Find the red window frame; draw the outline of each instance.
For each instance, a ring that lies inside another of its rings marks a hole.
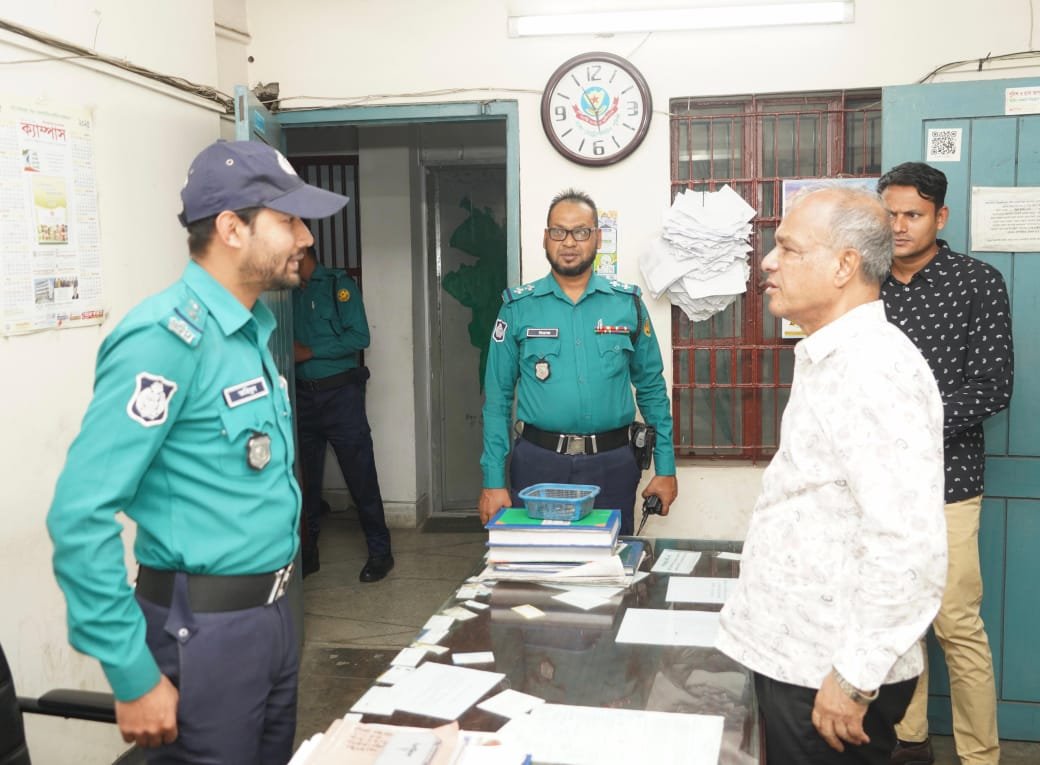
[[[760,283],[760,262],[773,246],[773,233],[781,217],[782,186],[784,179],[879,176],[881,169],[881,92],[875,89],[675,99],[671,103],[671,197],[683,189],[712,191],[728,184],[759,212],[753,223],[751,273],[747,289],[730,307],[704,322],[691,322],[679,307],[672,308],[672,403],[676,456],[757,461],[770,459],[778,445],[781,414],[788,398],[793,370],[793,341],[782,339],[780,321],[769,314]]]

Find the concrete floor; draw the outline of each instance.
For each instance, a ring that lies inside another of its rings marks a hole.
[[[422,625],[472,571],[484,554],[486,537],[476,519],[447,519],[431,526],[438,531],[425,533],[414,529],[391,529],[396,566],[385,580],[363,585],[357,579],[366,558],[364,542],[355,514],[341,511],[324,516],[321,540],[321,570],[304,581],[305,643],[301,659],[297,743],[326,728],[333,719],[342,715],[385,669],[396,652],[410,643]],[[1001,765],[1039,765],[1040,743],[1002,742]],[[933,736],[936,765],[959,765],[950,736]]]

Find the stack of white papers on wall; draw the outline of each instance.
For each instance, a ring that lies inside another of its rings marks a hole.
[[[657,298],[664,294],[675,305],[679,306],[692,321],[701,321],[724,309],[740,294],[745,292],[750,270],[747,257],[751,250],[749,242],[752,227],[750,222],[757,213],[729,185],[715,192],[687,190],[678,194],[665,217],[661,237],[653,241],[640,260],[642,274],[652,296]]]

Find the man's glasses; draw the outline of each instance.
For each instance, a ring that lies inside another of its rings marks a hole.
[[[554,241],[561,242],[566,239],[569,233],[576,242],[583,242],[589,240],[593,232],[598,229],[587,227],[583,227],[572,229],[568,229],[557,227],[551,227],[546,229],[549,239]]]

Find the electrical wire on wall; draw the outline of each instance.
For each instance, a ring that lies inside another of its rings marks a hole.
[[[28,38],[46,45],[73,54],[68,56],[48,56],[41,58],[0,61],[0,65],[11,65],[55,61],[83,60],[101,63],[118,68],[144,78],[155,81],[176,89],[219,104],[228,114],[233,113],[233,97],[210,86],[201,85],[177,76],[161,74],[150,69],[138,66],[127,61],[103,55],[91,50],[19,25],[0,19],[0,29]]]

